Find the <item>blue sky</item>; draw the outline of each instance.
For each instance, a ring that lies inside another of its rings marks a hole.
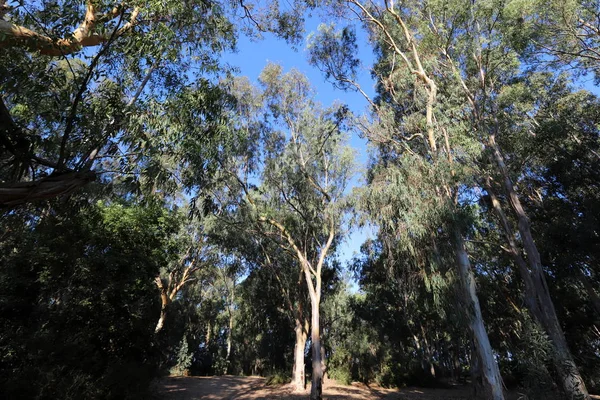
[[[307,19],[304,41],[295,51],[290,45],[268,33],[260,40],[251,40],[242,34],[238,39],[238,52],[226,54],[224,60],[233,66],[239,68],[241,75],[246,76],[254,83],[258,84],[258,77],[265,66],[270,62],[278,63],[283,66],[285,71],[295,68],[308,77],[316,91],[316,99],[326,106],[338,101],[348,105],[355,114],[361,114],[367,110],[368,104],[360,93],[341,91],[326,81],[323,73],[308,63],[308,55],[306,49],[306,40],[311,32],[317,31],[319,25],[322,21],[315,17]],[[368,44],[363,30],[357,28],[359,51],[358,58],[366,64],[360,70],[358,80],[362,88],[371,97],[374,93],[374,82],[370,75],[369,69],[374,58],[371,48]],[[374,236],[374,228],[353,228],[341,247],[339,255],[343,262],[349,261],[355,253],[359,252],[361,244],[368,238]],[[354,131],[349,144],[357,150],[357,162],[363,171],[368,160],[367,141],[359,137]],[[588,90],[597,95],[600,91],[594,84],[592,76],[584,76],[574,83],[581,88]],[[350,186],[355,187],[364,183],[362,172],[352,181]]]
[[[336,100],[346,104],[356,114],[365,113],[368,104],[362,95],[356,92],[347,92],[337,89],[326,80],[322,72],[308,63],[308,56],[306,50],[306,40],[310,33],[317,30],[320,22],[317,18],[311,17],[307,22],[304,42],[299,46],[297,51],[284,41],[276,38],[270,34],[265,34],[262,40],[251,40],[242,35],[238,41],[238,53],[229,53],[223,58],[227,63],[238,68],[241,75],[246,76],[254,83],[258,84],[258,77],[265,66],[270,62],[282,65],[285,72],[295,68],[308,77],[316,92],[316,99],[325,106],[332,105]],[[373,237],[373,229],[368,228],[356,228],[352,230],[340,248],[339,256],[343,263],[350,260],[354,254],[359,252],[361,244],[369,237]],[[357,161],[362,171],[366,167],[368,157],[366,140],[359,137],[354,131],[351,136],[350,145],[357,150]],[[358,80],[365,91],[371,96],[374,92],[374,83],[370,75],[369,69],[370,65],[366,65],[359,72]],[[368,63],[372,62],[373,56],[366,38],[357,30],[359,42],[359,58]],[[364,183],[361,171],[352,181],[350,186],[354,187]]]

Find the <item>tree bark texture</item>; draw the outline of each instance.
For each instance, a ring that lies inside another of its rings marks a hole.
[[[123,7],[118,6],[105,13],[98,12],[93,1],[87,1],[85,17],[80,25],[68,37],[56,39],[22,26],[15,25],[10,22],[0,19],[0,48],[13,47],[23,47],[30,51],[38,52],[43,55],[57,57],[79,52],[82,48],[100,45],[108,41],[111,36],[118,37],[131,30],[138,22],[137,18],[141,9],[137,7],[131,10],[128,21],[111,34],[110,30],[106,35],[96,32],[108,29],[97,29],[99,21],[106,22],[120,18],[126,12]]]
[[[489,340],[484,324],[479,301],[476,292],[476,286],[474,276],[465,246],[464,240],[461,233],[456,230],[454,236],[456,255],[463,297],[467,307],[469,326],[473,338],[475,353],[473,356],[478,358],[479,368],[481,372],[481,383],[485,398],[491,400],[504,400],[503,386],[501,377]]]
[[[320,319],[319,300],[316,296],[311,296],[311,322],[312,360],[312,380],[310,396],[310,400],[322,400],[322,387],[323,373],[321,359]]]
[[[167,309],[170,303],[170,299],[165,289],[161,278],[156,276],[155,282],[160,291],[161,305],[160,317],[155,328],[155,334],[160,332],[163,328],[167,314]]]
[[[304,391],[306,387],[305,364],[305,350],[307,338],[307,332],[302,325],[301,321],[296,321],[295,332],[296,340],[294,352],[294,356],[293,377],[292,384],[295,391]]]

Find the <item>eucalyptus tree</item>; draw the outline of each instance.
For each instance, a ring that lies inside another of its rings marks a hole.
[[[163,329],[169,307],[176,297],[182,294],[184,288],[192,284],[204,285],[212,281],[211,275],[215,275],[215,267],[219,258],[219,250],[208,241],[203,222],[198,216],[184,220],[185,216],[180,213],[178,215],[181,221],[180,230],[171,240],[171,245],[178,256],[174,258],[164,266],[154,280],[159,291],[161,302],[161,313],[155,328],[155,333],[159,333]]]
[[[524,56],[530,65],[537,65],[543,69],[547,67],[570,70],[577,75],[590,73],[594,75],[597,84],[600,81],[600,4],[595,0],[589,1],[585,0],[557,1],[544,1],[510,2],[505,5],[505,14],[512,21],[510,32],[511,44]]]
[[[500,145],[510,149],[508,166],[511,176],[517,177],[519,194],[531,220],[532,232],[547,274],[548,284],[556,305],[556,311],[565,333],[567,342],[580,367],[588,385],[593,386],[597,379],[598,358],[586,356],[597,351],[597,341],[590,338],[589,324],[598,322],[598,296],[595,286],[600,272],[597,267],[598,263],[597,231],[598,221],[595,210],[598,200],[598,186],[600,182],[597,165],[600,160],[598,153],[600,143],[597,124],[599,107],[598,98],[586,91],[575,91],[563,76],[553,82],[536,83],[532,78],[531,82],[536,88],[535,122],[530,128],[532,133],[516,129],[511,142],[501,137]],[[515,90],[506,101],[518,105],[524,110],[531,110],[531,91]]]
[[[459,187],[487,191],[500,221],[498,226],[504,236],[514,263],[525,284],[525,300],[531,314],[550,336],[553,346],[553,363],[563,389],[572,398],[587,397],[587,391],[568,347],[549,292],[542,263],[522,197],[514,185],[517,175],[509,170],[507,159],[499,143],[510,149],[510,138],[534,125],[537,106],[536,91],[530,92],[529,102],[515,102],[515,94],[524,91],[524,82],[548,82],[552,77],[547,74],[527,74],[522,71],[517,50],[514,46],[515,26],[515,10],[526,3],[482,2],[437,2],[396,4],[388,1],[383,6],[367,5],[357,1],[348,1],[346,5],[358,15],[368,28],[381,59],[373,72],[378,77],[381,100],[394,104],[392,111],[397,120],[401,117],[405,134],[401,141],[373,130],[370,137],[386,146],[407,148],[407,142],[422,138],[431,151],[431,158],[443,153],[448,162],[449,180]],[[322,65],[330,77],[351,87],[356,85],[351,76],[358,64],[351,54],[337,51],[345,41],[344,35],[335,36],[324,31],[322,44],[313,47],[314,60]],[[407,92],[421,108],[424,120],[417,120],[407,99]],[[338,59],[346,57],[346,62],[332,61],[324,50],[330,47],[335,48]],[[501,200],[494,193],[499,189],[508,204],[510,215],[506,214]],[[379,103],[372,103],[379,118],[387,112]],[[416,80],[410,87],[402,79]],[[516,221],[516,235],[512,220]]]
[[[450,251],[454,254],[457,275],[462,289],[462,301],[467,312],[466,318],[475,346],[474,358],[480,361],[484,393],[487,398],[504,399],[502,381],[483,321],[471,263],[465,239],[469,233],[470,216],[468,205],[463,200],[474,183],[475,163],[480,154],[477,141],[469,137],[468,126],[462,123],[452,123],[451,114],[461,112],[462,102],[456,99],[457,86],[445,87],[446,82],[440,80],[441,61],[432,56],[431,51],[438,51],[425,41],[417,29],[420,25],[412,17],[418,13],[420,3],[414,5],[412,12],[388,2],[384,6],[366,5],[358,1],[343,3],[360,17],[368,29],[377,51],[378,60],[373,73],[377,77],[378,99],[372,100],[353,78],[360,63],[356,56],[353,32],[348,27],[338,34],[329,26],[322,26],[310,45],[311,60],[341,87],[360,90],[372,106],[372,119],[357,122],[369,140],[378,147],[379,153],[369,172],[369,183],[363,194],[361,207],[385,232],[389,232],[412,254],[417,265],[438,263],[443,254],[440,244],[448,242],[452,244]],[[422,242],[428,243],[429,253],[419,246]]]
[[[150,189],[157,189],[157,183],[180,179],[190,186],[195,186],[181,170],[186,165],[209,165],[213,163],[214,148],[224,141],[223,113],[229,106],[227,98],[217,85],[218,77],[226,71],[219,58],[223,51],[235,49],[236,36],[243,31],[254,35],[267,30],[293,43],[300,39],[306,3],[298,1],[290,11],[276,3],[267,8],[259,3],[206,1],[124,1],[101,0],[24,3],[2,0],[0,4],[0,91],[0,205],[7,207],[69,193],[99,177],[104,181],[117,177],[149,181]],[[194,178],[202,179],[197,168]]]
[[[231,182],[229,192],[243,192],[234,207],[228,206],[242,222],[265,238],[269,238],[295,259],[308,290],[311,306],[312,383],[311,398],[320,399],[322,390],[322,376],[320,330],[320,305],[323,288],[323,271],[343,233],[344,217],[346,213],[345,191],[353,172],[353,152],[345,143],[344,121],[348,115],[346,109],[339,105],[324,109],[314,99],[314,94],[306,78],[295,70],[284,74],[280,66],[269,64],[260,75],[261,91],[254,88],[244,80],[233,81],[232,90],[238,100],[238,112],[240,119],[236,128],[250,131],[248,144],[241,156],[231,160],[221,168],[225,179],[228,175]]]
[[[293,354],[292,384],[296,390],[301,391],[305,389],[306,382],[305,369],[305,350],[309,332],[308,298],[302,270],[298,267],[296,257],[286,252],[281,252],[278,244],[268,237],[263,237],[254,229],[248,228],[240,230],[236,224],[230,224],[222,219],[216,219],[215,224],[211,237],[214,242],[219,244],[220,248],[228,252],[235,252],[247,264],[250,271],[249,282],[243,287],[244,300],[249,315],[244,315],[243,319],[250,318],[254,319],[259,316],[253,316],[258,303],[267,308],[272,308],[274,302],[282,310],[285,319],[290,322],[295,335],[295,342]],[[247,327],[251,330],[258,328],[251,325]],[[281,319],[278,314],[271,319]],[[266,326],[273,322],[265,321]],[[276,360],[269,360],[276,363]]]

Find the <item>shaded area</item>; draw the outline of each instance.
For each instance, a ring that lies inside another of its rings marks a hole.
[[[309,397],[310,389],[310,382],[303,393],[294,393],[290,385],[280,385],[266,386],[266,378],[253,376],[217,376],[213,377],[167,377],[158,383],[158,400],[194,400],[198,399],[217,400],[231,400],[235,399],[248,400],[256,400],[279,399],[304,400]],[[323,398],[329,400],[341,400],[345,399],[356,400],[382,399],[389,400],[468,400],[473,399],[471,386],[459,386],[441,389],[423,388],[416,388],[388,389],[376,386],[369,386],[356,382],[349,386],[342,385],[332,380],[326,379],[323,386]],[[518,391],[512,391],[506,395],[506,399],[511,400],[523,399],[523,394]],[[591,395],[592,399],[600,400],[600,396]]]
[[[160,382],[159,389],[159,398],[166,400],[223,399],[307,399],[310,391],[310,384],[304,393],[294,393],[289,385],[283,385],[265,386],[266,378],[257,377],[220,376],[218,377],[169,377]],[[337,400],[348,399],[358,400],[377,399],[414,400],[439,400],[443,399],[456,400],[464,400],[469,399],[470,388],[434,389],[406,388],[401,390],[389,389],[373,386],[369,387],[363,384],[355,383],[350,386],[341,385],[331,380],[324,380],[323,393],[324,398]]]

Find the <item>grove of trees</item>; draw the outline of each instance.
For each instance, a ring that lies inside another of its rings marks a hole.
[[[0,0],[0,397],[36,399],[147,399],[155,379],[165,375],[263,375],[276,384],[290,382],[295,391],[321,400],[324,378],[392,387],[470,384],[475,398],[501,400],[513,389],[532,399],[588,399],[600,390],[600,97],[600,1],[479,0],[373,1],[348,0],[276,2],[203,0],[173,1],[46,0],[32,3]],[[326,82],[312,82],[298,70],[267,62],[255,83],[226,61],[225,52],[235,51],[243,35],[260,47],[265,37],[298,48]],[[343,103],[321,104],[318,99],[319,84],[359,95],[366,106],[362,111]],[[365,229],[374,232],[351,259],[343,252],[344,244]],[[323,20],[317,31],[305,35],[307,18]],[[369,162],[362,170],[356,154],[369,151]],[[360,136],[368,146],[352,148],[351,137]],[[369,71],[375,87],[364,87],[363,71]]]

